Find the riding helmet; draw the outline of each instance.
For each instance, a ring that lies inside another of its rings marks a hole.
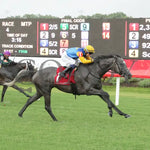
[[[93,46],[91,45],[87,45],[84,50],[85,50],[85,52],[91,53],[95,53],[95,50]]]
[[[5,51],[3,54],[3,55],[10,56],[11,56],[11,53],[9,51]]]

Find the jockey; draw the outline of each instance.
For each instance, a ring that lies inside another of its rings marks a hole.
[[[11,56],[11,53],[8,51],[4,51],[6,52],[0,53],[0,64],[6,65],[4,64],[8,64],[12,61],[9,59],[9,56]]]
[[[65,64],[64,66],[66,66],[66,69],[59,74],[59,77],[65,77],[66,72],[68,72],[68,71],[73,69],[80,63],[86,64],[91,63],[94,61],[90,56],[91,54],[95,53],[95,50],[93,46],[89,45],[88,44],[85,48],[81,48],[75,47],[67,49],[63,54],[61,58],[62,60]]]

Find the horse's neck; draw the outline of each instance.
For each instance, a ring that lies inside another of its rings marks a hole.
[[[108,59],[104,59],[100,60],[99,65],[100,66],[103,73],[104,74],[109,71],[112,67],[114,63],[114,58],[106,58]]]
[[[14,66],[4,66],[3,69],[9,72],[14,72],[15,68]]]
[[[89,66],[91,69],[90,70],[95,74],[97,74],[101,77],[107,72],[110,70],[113,64],[114,60],[113,58],[107,58],[99,60],[99,62],[92,63],[94,64]]]
[[[83,78],[85,78],[90,74],[95,75],[93,76],[101,77],[107,72],[110,70],[113,64],[114,60],[113,58],[107,58],[99,60],[99,62],[95,62],[90,64],[80,64],[78,68],[78,70],[80,74],[80,76],[81,74]]]
[[[24,66],[16,63],[12,64],[11,64],[7,66],[2,67],[7,71],[9,72],[14,76],[16,76],[19,71],[23,69],[24,69],[25,65]]]

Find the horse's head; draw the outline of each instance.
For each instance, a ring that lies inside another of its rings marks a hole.
[[[112,70],[116,73],[120,74],[121,76],[125,77],[126,80],[131,78],[132,76],[126,65],[125,60],[124,62],[123,58],[119,57],[121,56],[115,55],[114,58],[114,63],[112,64],[114,64],[112,68]]]
[[[26,64],[28,68],[29,71],[34,71],[35,69],[34,65],[32,65],[32,63],[28,61]]]
[[[31,62],[27,62],[29,61],[22,63],[18,63],[16,64],[19,69],[20,70],[24,69],[30,71],[34,71],[34,67]]]

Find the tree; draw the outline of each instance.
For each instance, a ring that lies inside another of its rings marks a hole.
[[[131,18],[133,17],[128,17],[125,13],[121,12],[115,12],[117,13],[112,13],[107,15],[105,14],[101,14],[97,13],[90,16],[79,15],[77,18],[90,19],[100,19],[115,18]],[[58,18],[60,18],[55,16],[50,15],[46,15],[34,14],[27,14],[23,15],[22,17],[21,16],[17,16],[13,17],[14,16],[8,17],[6,18],[23,18],[26,19],[31,18],[29,19],[34,18],[43,18],[47,19]],[[62,18],[70,19],[73,17],[69,15],[67,15]]]
[[[107,18],[130,18],[126,16],[127,15],[122,12],[118,12],[116,13],[112,13],[108,15],[107,14]]]
[[[69,15],[62,17],[66,19],[70,19],[73,18]]]

